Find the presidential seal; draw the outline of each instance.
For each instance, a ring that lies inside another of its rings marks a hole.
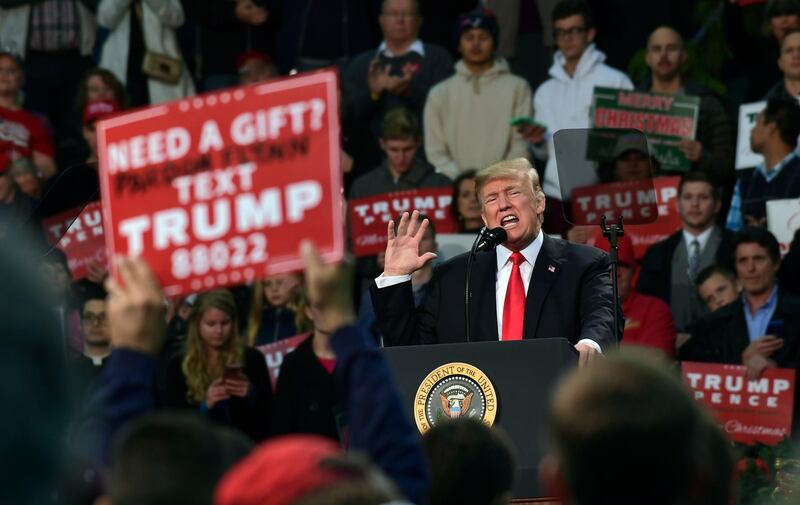
[[[466,363],[456,362],[439,366],[427,375],[418,389],[414,403],[414,418],[420,432],[423,433],[442,420],[455,418],[473,418],[489,426],[493,425],[497,412],[498,405],[494,386],[486,375],[478,368]]]

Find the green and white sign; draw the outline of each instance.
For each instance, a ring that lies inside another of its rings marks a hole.
[[[638,130],[645,134],[652,153],[658,161],[662,170],[687,172],[691,168],[691,164],[678,147],[680,140],[695,138],[701,98],[693,96],[677,96],[601,87],[594,88],[592,108],[592,124],[595,129]],[[599,161],[608,161],[613,160],[618,139],[615,135],[603,135],[603,131],[597,131],[595,135],[590,135],[587,157]]]

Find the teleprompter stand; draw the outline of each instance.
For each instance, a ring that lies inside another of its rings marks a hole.
[[[613,297],[613,314],[620,314],[619,307],[618,282],[617,268],[618,262],[618,238],[624,236],[623,216],[619,214],[617,223],[606,226],[606,215],[601,216],[600,228],[603,236],[609,240],[609,253],[611,268],[612,289]],[[613,327],[615,336],[622,337],[619,328],[619,317],[615,317]]]

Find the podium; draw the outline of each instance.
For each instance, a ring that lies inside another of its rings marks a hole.
[[[554,338],[501,342],[484,342],[394,347],[383,349],[398,384],[403,402],[412,418],[418,418],[423,395],[418,395],[421,385],[427,383],[436,395],[437,390],[434,384],[442,375],[434,373],[445,365],[456,363],[467,364],[479,369],[493,385],[495,396],[494,425],[503,427],[516,449],[515,457],[517,469],[513,493],[515,498],[535,499],[545,497],[538,480],[538,465],[547,450],[545,424],[549,400],[556,383],[562,374],[577,363],[577,352],[567,339]]]

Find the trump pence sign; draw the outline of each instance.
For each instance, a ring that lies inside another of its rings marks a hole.
[[[337,77],[335,71],[324,71],[252,86],[216,92],[155,106],[99,122],[98,137],[103,212],[109,254],[142,256],[155,271],[168,296],[244,282],[261,276],[303,268],[297,249],[302,238],[312,239],[327,262],[342,258],[344,247],[344,229],[342,212]]]
[[[684,362],[681,365],[683,382],[698,403],[705,405],[710,411],[721,428],[731,440],[745,444],[758,443],[775,445],[791,435],[795,388],[795,371],[791,369],[766,368],[757,380],[748,380],[745,366],[708,363]]]

